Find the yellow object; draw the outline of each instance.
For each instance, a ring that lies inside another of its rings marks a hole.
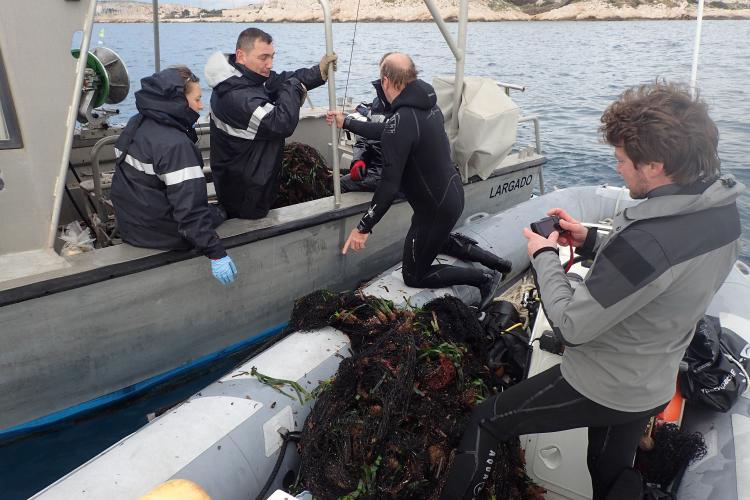
[[[211,500],[209,494],[200,486],[192,481],[184,479],[173,479],[159,485],[144,495],[139,498],[139,500]]]

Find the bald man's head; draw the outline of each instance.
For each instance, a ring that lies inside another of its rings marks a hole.
[[[400,89],[417,79],[417,71],[411,58],[407,54],[395,52],[388,54],[384,57],[380,66],[380,73],[381,81],[384,77],[391,81],[392,85]]]

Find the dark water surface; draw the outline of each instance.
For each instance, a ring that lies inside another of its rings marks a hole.
[[[689,21],[625,21],[621,22],[518,22],[474,23],[470,24],[466,74],[491,77],[502,82],[526,85],[526,92],[511,94],[526,115],[535,114],[541,117],[543,151],[550,158],[544,173],[548,188],[604,183],[623,184],[616,173],[611,148],[600,143],[596,132],[603,109],[626,87],[660,78],[687,81],[690,75],[695,24]],[[145,414],[189,396],[232,366],[220,366],[165,396],[157,395],[43,435],[0,446],[0,499],[26,498],[145,423]],[[750,76],[750,21],[710,21],[704,22],[698,85],[710,106],[721,133],[720,152],[723,168],[750,186],[750,171],[746,162],[750,154],[750,101],[747,88]],[[349,71],[353,23],[334,25],[334,46],[340,57],[336,81],[338,94],[352,96],[355,102],[372,99],[370,81],[377,77],[377,62],[385,51],[401,50],[412,54],[422,78],[430,82],[434,76],[453,72],[453,59],[436,26],[428,23],[359,24]],[[187,64],[201,77],[206,105],[211,97],[202,72],[206,59],[215,50],[232,51],[242,24],[167,24],[161,26],[161,65]],[[120,122],[135,112],[132,91],[140,89],[139,79],[153,72],[152,27],[146,24],[97,24],[93,38],[121,54],[131,74],[131,95],[120,106]],[[316,63],[325,50],[323,24],[268,24],[261,27],[273,35],[276,52],[275,70],[294,69]],[[750,261],[750,193],[740,199],[743,222],[743,258]],[[322,87],[309,93],[315,105],[327,105],[327,91]],[[530,132],[519,136],[523,145],[534,142]]]

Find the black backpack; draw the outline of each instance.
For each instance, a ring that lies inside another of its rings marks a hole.
[[[685,353],[679,376],[681,394],[689,401],[698,403],[716,411],[726,412],[731,408],[738,398],[748,388],[748,379],[747,370],[750,365],[750,345],[736,333],[721,327],[718,317],[705,316],[698,322],[695,334]]]
[[[495,381],[500,386],[507,387],[523,380],[526,376],[531,347],[529,345],[529,330],[523,327],[518,313],[512,303],[505,301],[495,301],[486,309],[482,324],[486,332],[494,341],[493,345],[488,354],[487,365],[493,373]]]

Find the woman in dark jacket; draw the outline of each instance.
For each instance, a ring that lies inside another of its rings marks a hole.
[[[199,80],[186,66],[167,69],[142,79],[141,90],[135,93],[138,114],[131,118],[115,145],[116,167],[112,184],[111,195],[121,237],[127,243],[141,247],[176,250],[196,249],[211,259],[212,273],[222,284],[234,282],[237,271],[232,259],[228,256],[215,229],[226,217],[220,208],[208,204],[202,157],[196,145],[197,134],[193,127],[203,107]]]

